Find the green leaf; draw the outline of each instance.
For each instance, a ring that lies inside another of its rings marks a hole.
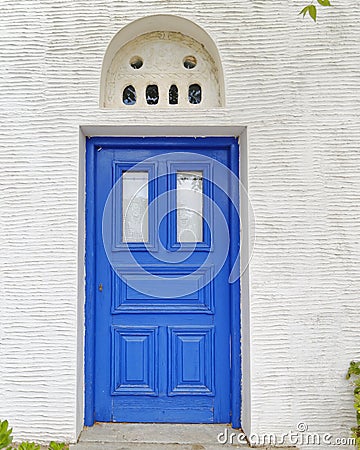
[[[316,22],[316,18],[317,10],[315,5],[311,4],[302,9],[299,14],[302,14],[304,18],[307,13],[308,13],[312,19]]]
[[[0,449],[8,448],[8,447],[12,442],[12,429],[8,429],[8,421],[4,420],[6,421],[0,421]]]
[[[316,22],[316,20],[317,10],[315,5],[309,5],[309,14],[312,19]]]
[[[347,374],[346,378],[348,379],[352,376],[350,375],[360,375],[360,362],[351,361]]]
[[[332,6],[330,2],[330,0],[317,0],[320,5],[323,6]]]
[[[309,10],[309,5],[305,7],[300,11],[299,15],[300,14],[304,14],[303,15],[304,18],[306,14]]]

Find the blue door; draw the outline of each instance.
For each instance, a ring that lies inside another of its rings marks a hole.
[[[238,186],[232,186],[237,179],[238,145],[235,138],[99,138],[88,138],[87,149],[88,157],[87,277],[86,404],[86,423],[92,425],[93,421],[112,422],[229,423],[238,426],[239,392],[239,283],[230,279],[239,244],[239,223],[236,205]]]

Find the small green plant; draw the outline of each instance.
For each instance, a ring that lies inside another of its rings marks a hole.
[[[355,439],[357,448],[360,450],[360,361],[357,362],[353,361],[350,364],[346,377],[347,380],[353,377],[354,393],[354,407],[356,411],[356,415],[357,425],[356,427],[352,427],[352,435]]]
[[[68,446],[63,443],[57,443],[53,441],[51,441],[49,446],[49,450],[68,450]]]
[[[40,450],[40,445],[38,445],[32,442],[23,442],[18,446],[18,450]]]
[[[13,440],[12,433],[12,429],[9,429],[8,421],[0,421],[0,449],[13,450],[17,449],[18,450],[40,450],[40,445],[36,444],[32,442],[23,442],[16,446],[11,445]],[[68,446],[63,443],[57,443],[53,441],[49,443],[49,450],[68,450]]]
[[[0,419],[0,449],[8,449],[12,448],[10,446],[12,442],[12,429],[9,429],[8,421],[1,421]]]

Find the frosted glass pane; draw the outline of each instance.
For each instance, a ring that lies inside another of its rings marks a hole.
[[[147,210],[148,202],[148,172],[130,172],[124,172],[122,176],[122,187],[123,197],[122,201],[123,221],[123,242],[148,242],[148,214]]]
[[[180,172],[177,172],[177,242],[203,242],[203,190],[202,171],[194,171]]]

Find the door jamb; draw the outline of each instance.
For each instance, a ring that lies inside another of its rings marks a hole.
[[[86,144],[85,167],[86,174],[85,225],[86,229],[85,244],[85,357],[84,369],[85,371],[84,426],[93,426],[95,413],[94,390],[95,366],[94,362],[95,348],[95,289],[96,285],[95,254],[95,160],[96,144],[87,140]],[[231,333],[231,423],[233,428],[240,428],[241,396],[241,357],[240,332],[241,328],[240,305],[241,296],[239,279],[230,286],[231,306],[231,319],[230,323]],[[230,267],[234,266],[240,247],[240,231],[239,220],[234,220],[232,209],[230,215]],[[239,177],[239,166],[240,156],[231,145],[230,169]],[[239,188],[232,185],[232,198],[236,199],[238,211],[240,208]],[[220,137],[230,137],[226,134],[216,135]],[[158,137],[164,136],[152,135]]]

